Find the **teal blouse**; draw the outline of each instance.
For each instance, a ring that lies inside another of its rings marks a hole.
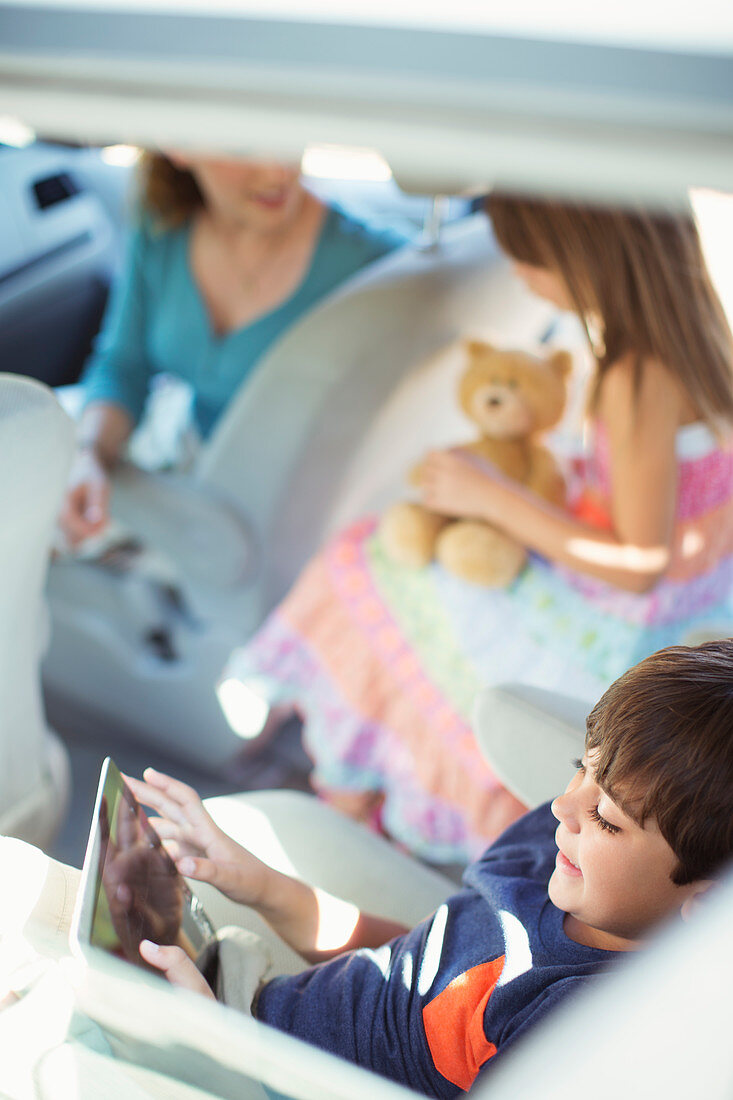
[[[131,234],[122,272],[112,291],[100,334],[84,373],[85,404],[101,401],[122,405],[137,423],[141,415],[153,375],[163,372],[188,381],[193,391],[193,416],[203,437],[207,436],[233,395],[282,332],[343,281],[369,263],[406,242],[397,231],[373,229],[333,206],[327,212],[309,267],[300,285],[282,304],[242,328],[220,336],[212,330],[206,308],[191,272],[189,261],[190,224],[168,231],[154,231],[146,220]]]

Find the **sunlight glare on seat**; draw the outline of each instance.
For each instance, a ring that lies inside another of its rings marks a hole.
[[[301,169],[304,176],[313,178],[386,182],[392,178],[392,172],[386,159],[375,149],[324,144],[307,146],[304,151],[301,163]]]
[[[6,881],[13,883],[13,888],[5,892],[3,899],[2,916],[0,916],[0,938],[4,938],[9,932],[20,932],[25,926],[40,898],[47,879],[49,868],[48,857],[38,849],[15,838],[3,837],[1,843],[0,850]]]
[[[207,806],[217,825],[268,865],[285,874],[298,876],[298,869],[290,858],[266,812],[250,806],[234,797],[224,797],[212,800]]]
[[[698,226],[707,265],[730,325],[733,326],[733,257],[730,246],[731,235],[733,231],[733,195],[708,189],[700,188],[691,190],[690,197]]]
[[[318,925],[315,946],[318,951],[341,949],[347,944],[353,933],[359,920],[360,912],[357,906],[317,888],[315,892],[318,909]]]
[[[216,688],[216,695],[225,717],[232,731],[245,740],[256,738],[263,729],[270,709],[267,701],[257,690],[257,685],[251,682],[246,684],[236,678],[230,677],[220,682]]]
[[[18,148],[23,148],[33,143],[36,139],[36,132],[20,120],[14,117],[0,115],[0,144]]]
[[[141,151],[138,147],[124,144],[116,144],[102,148],[100,155],[102,161],[107,164],[117,167],[131,167],[140,159]]]
[[[65,1044],[43,1055],[35,1072],[41,1095],[59,1093],[59,1084],[63,1082],[62,1088],[64,1100],[84,1100],[79,1076],[79,1060],[85,1058],[89,1060],[99,1056],[98,1052],[86,1051],[83,1047],[75,1048]]]
[[[59,971],[52,970],[43,976],[14,1006],[4,1009],[0,1017],[0,1047],[4,1056],[0,1060],[0,1095],[17,1097],[47,1095],[63,1096],[65,1100],[76,1100],[80,1095],[75,1067],[66,1065],[63,1080],[54,1073],[54,1089],[47,1092],[40,1082],[46,1057],[63,1048],[74,1012],[73,991]]]

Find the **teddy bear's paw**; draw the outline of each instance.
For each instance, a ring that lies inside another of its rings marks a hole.
[[[407,502],[398,502],[390,507],[383,515],[379,528],[379,535],[384,551],[391,560],[398,564],[412,568],[423,568],[432,561],[437,537],[447,521],[442,517],[428,511],[418,504]]]
[[[514,540],[483,523],[476,521],[462,521],[449,525],[439,536],[436,546],[436,558],[445,569],[464,580],[487,587],[505,587],[515,579],[526,562],[526,551]]]

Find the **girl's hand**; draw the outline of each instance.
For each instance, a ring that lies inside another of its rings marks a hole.
[[[255,856],[237,843],[215,824],[195,790],[185,784],[151,768],[146,768],[143,781],[124,776],[138,802],[156,809],[159,815],[149,821],[164,843],[182,875],[200,881],[207,882],[238,903],[255,906],[264,898],[266,881],[271,870]]]
[[[215,999],[213,992],[193,962],[181,947],[175,946],[160,946],[148,940],[142,940],[139,946],[140,954],[144,961],[163,972],[168,981],[172,984],[200,994],[211,999]]]
[[[495,521],[497,491],[501,474],[486,461],[459,449],[430,452],[424,461],[421,470],[422,504],[441,515]]]

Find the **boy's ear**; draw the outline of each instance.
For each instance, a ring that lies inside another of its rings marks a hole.
[[[681,918],[686,922],[695,915],[700,905],[704,900],[706,896],[716,883],[711,879],[698,880],[694,883],[690,884],[690,891],[682,905],[680,911]]]

